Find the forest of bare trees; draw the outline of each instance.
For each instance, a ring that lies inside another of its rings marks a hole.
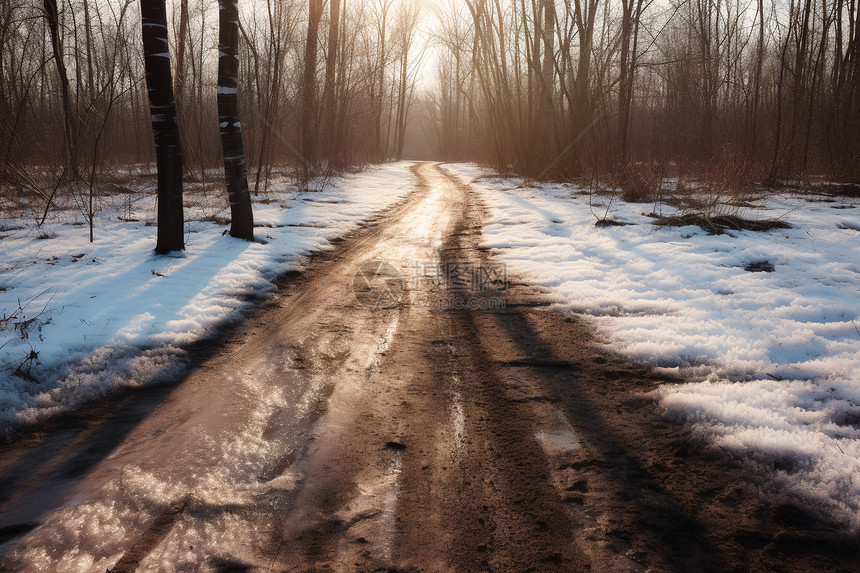
[[[208,0],[8,0],[0,3],[0,184],[8,200],[45,218],[59,193],[76,193],[92,219],[92,194],[100,176],[117,172],[116,167],[148,165],[156,159],[153,137],[156,118],[169,127],[171,118],[151,110],[148,96],[163,97],[164,80],[172,83],[179,137],[176,141],[160,129],[160,161],[180,163],[186,180],[223,187],[225,178],[210,171],[225,166],[232,205],[245,193],[242,180],[252,194],[264,191],[274,168],[291,168],[300,180],[401,156],[408,108],[416,88],[418,5],[391,0],[348,3],[341,0],[257,0],[244,2]],[[239,11],[234,30],[219,18],[219,6]],[[147,20],[158,5],[165,5],[166,29]],[[159,190],[173,185],[173,202],[181,201],[181,181],[159,181]],[[238,43],[238,59],[224,56],[225,41]],[[166,31],[169,59],[161,46],[153,30]],[[250,237],[248,212],[243,230],[236,230],[234,212],[234,235]],[[152,64],[156,81],[148,90],[146,72]],[[153,42],[153,58],[144,57],[146,40]],[[228,159],[244,156],[241,165]],[[159,169],[160,178],[171,169]]]
[[[698,176],[718,176],[724,170],[763,182],[817,176],[857,179],[860,174],[860,8],[854,0],[527,0],[453,0],[438,10],[442,22],[436,37],[441,47],[438,94],[434,94],[435,147],[442,158],[480,158],[505,171],[540,177],[619,173],[637,166],[685,166]]]
[[[437,159],[484,161],[501,170],[538,178],[619,175],[644,170],[683,170],[703,178],[726,172],[762,183],[815,176],[856,181],[860,172],[860,11],[857,0],[453,0],[433,6],[410,0],[252,0],[222,3],[239,11],[234,31],[220,29],[218,0],[167,0],[165,29],[172,77],[178,135],[163,160],[182,158],[182,179],[229,188],[233,198],[265,191],[274,169],[289,169],[299,180],[401,157],[415,110],[429,116],[427,134]],[[146,79],[141,7],[154,2],[130,0],[6,0],[0,4],[0,184],[5,198],[44,221],[59,194],[76,193],[81,209],[92,224],[94,194],[104,174],[116,173],[115,166],[150,165],[156,159]],[[238,72],[225,66],[218,35],[227,33],[238,46]],[[219,86],[235,76],[231,100]],[[242,165],[223,160],[241,151]],[[228,170],[227,180],[211,171],[223,166]]]

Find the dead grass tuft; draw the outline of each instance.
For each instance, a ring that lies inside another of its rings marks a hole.
[[[612,179],[613,186],[621,189],[621,199],[629,203],[642,203],[653,202],[659,196],[662,183],[662,177],[653,164],[632,163],[623,167]]]
[[[792,227],[789,223],[775,219],[758,220],[754,219],[746,219],[736,215],[718,215],[710,216],[705,213],[689,213],[675,216],[656,216],[654,224],[658,226],[668,226],[677,227],[693,225],[701,228],[711,234],[721,234],[728,230],[768,231],[775,229],[787,229]]]
[[[595,223],[595,227],[601,227],[624,226],[631,224],[626,222],[610,218],[604,218],[602,219],[598,219]]]
[[[843,184],[834,185],[829,188],[828,193],[833,196],[843,197],[860,198],[860,184],[856,183],[841,183]]]

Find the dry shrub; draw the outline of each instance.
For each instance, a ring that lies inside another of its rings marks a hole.
[[[831,186],[828,191],[829,194],[834,196],[855,198],[860,197],[860,184],[856,183],[852,183],[843,183]]]
[[[690,163],[680,166],[676,188],[664,201],[678,208],[682,213],[671,216],[654,215],[656,226],[676,226],[695,225],[712,234],[720,234],[728,230],[740,230],[763,231],[791,228],[788,223],[775,219],[754,219],[746,216],[744,211],[757,207],[749,201],[759,198],[763,191],[760,183],[762,179],[761,167],[726,148],[721,154],[719,161],[704,163]]]
[[[625,201],[631,203],[643,203],[655,201],[660,193],[662,181],[662,174],[656,165],[652,163],[628,163],[613,174],[612,181],[614,187],[621,189],[621,198]]]
[[[791,228],[791,224],[775,219],[760,220],[743,218],[737,215],[731,214],[687,213],[679,216],[657,216],[654,223],[657,226],[681,226],[694,225],[699,227],[711,234],[721,234],[726,230],[739,230],[766,231],[774,229],[784,229]]]

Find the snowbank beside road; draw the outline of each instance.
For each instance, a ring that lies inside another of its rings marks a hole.
[[[174,256],[155,256],[154,194],[103,198],[104,207],[95,218],[95,243],[90,243],[81,219],[42,227],[48,239],[41,239],[33,227],[18,228],[16,220],[0,221],[3,256],[0,266],[0,313],[4,318],[0,332],[0,429],[16,422],[30,422],[94,398],[118,387],[149,384],[179,376],[185,367],[181,348],[204,337],[215,326],[237,318],[249,300],[271,291],[275,277],[299,265],[306,254],[330,246],[330,240],[357,227],[360,222],[406,195],[415,183],[407,162],[376,166],[360,174],[329,180],[323,191],[298,193],[282,181],[279,191],[260,196],[254,207],[257,239],[262,242],[250,243],[223,235],[226,227],[211,221],[193,220],[207,213],[193,207],[187,208],[186,250]]]
[[[491,173],[469,165],[445,166],[480,192],[491,213],[484,229],[484,243],[515,272],[548,289],[560,309],[586,314],[611,338],[613,349],[691,382],[664,387],[659,396],[668,415],[689,421],[721,446],[738,452],[771,471],[769,476],[782,486],[780,490],[827,514],[835,515],[857,531],[860,525],[860,230],[860,200],[847,198],[832,202],[812,202],[786,193],[757,202],[744,214],[751,218],[782,218],[794,227],[766,232],[732,231],[712,236],[697,227],[653,227],[653,219],[642,214],[654,206],[612,202],[610,216],[630,225],[597,228],[592,210],[602,217],[606,200],[569,185],[528,186],[517,180],[495,178]],[[774,265],[774,272],[749,272],[746,268],[765,261]],[[675,211],[663,205],[664,215]]]

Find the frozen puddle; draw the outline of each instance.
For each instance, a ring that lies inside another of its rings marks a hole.
[[[570,451],[574,451],[580,449],[581,445],[572,427],[566,417],[562,412],[557,410],[556,413],[558,422],[551,431],[541,431],[534,434],[537,440],[548,454],[555,454]]]

